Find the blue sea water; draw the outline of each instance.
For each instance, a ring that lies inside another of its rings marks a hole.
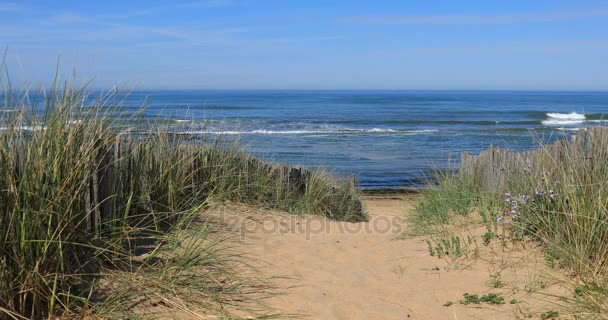
[[[589,126],[608,125],[608,92],[540,92],[498,91],[139,91],[131,92],[122,104],[127,112],[134,112],[145,105],[144,117],[152,118],[161,115],[172,119],[173,130],[190,136],[221,135],[228,139],[239,138],[246,150],[271,161],[322,167],[341,176],[356,175],[359,186],[363,188],[393,188],[417,186],[430,169],[446,167],[449,159],[458,160],[461,151],[479,152],[491,144],[520,150],[534,147],[536,140],[550,141],[574,134],[576,130]]]
[[[520,150],[534,147],[538,138],[547,141],[561,138],[587,126],[608,125],[608,116],[604,122],[604,114],[608,112],[608,92],[418,91],[135,91],[122,104],[133,111],[146,105],[145,115],[152,117],[157,115],[170,116],[175,122],[175,130],[190,135],[222,134],[229,139],[238,137],[248,151],[272,161],[323,167],[341,176],[356,175],[359,186],[365,188],[396,188],[418,185],[429,170],[446,167],[449,159],[458,160],[461,151],[479,152],[491,144]]]

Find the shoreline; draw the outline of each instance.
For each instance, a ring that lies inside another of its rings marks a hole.
[[[415,195],[419,194],[424,190],[421,188],[390,188],[368,189],[364,189],[356,188],[364,196],[372,196],[405,195]]]

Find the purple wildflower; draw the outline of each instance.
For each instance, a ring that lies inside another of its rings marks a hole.
[[[507,192],[503,195],[505,195],[505,199],[504,200],[506,204],[511,204],[512,199],[511,198],[511,193],[509,192]]]
[[[513,209],[509,212],[511,216],[516,216],[518,214],[517,210]]]
[[[539,196],[543,196],[543,192],[542,192],[540,187],[538,186],[536,186],[535,191],[535,195]]]
[[[502,215],[498,215],[496,218],[496,222],[499,223],[500,223],[504,220],[504,216]]]
[[[527,201],[531,199],[531,196],[527,194],[525,194],[521,196],[521,202],[525,204],[526,202],[527,204]]]
[[[556,185],[559,185],[560,183],[561,182],[557,179],[554,180],[556,181],[554,181]]]
[[[549,192],[549,195],[551,199],[555,199],[555,198],[557,194],[552,188]]]
[[[516,200],[512,200],[512,209],[516,210],[519,209],[519,202]]]

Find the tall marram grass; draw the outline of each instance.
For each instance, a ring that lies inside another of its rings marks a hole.
[[[159,297],[164,294],[173,294],[173,298],[163,298],[165,302],[184,300],[183,306],[193,302],[183,292],[190,290],[189,297],[205,297],[215,302],[239,291],[238,277],[229,271],[230,255],[224,255],[220,243],[204,241],[205,237],[193,238],[190,245],[180,245],[171,235],[190,226],[208,202],[215,199],[231,199],[290,211],[324,215],[330,218],[354,221],[365,220],[357,190],[321,172],[312,172],[305,190],[293,190],[262,161],[243,153],[239,148],[218,139],[194,143],[159,126],[145,134],[125,130],[119,107],[107,107],[116,97],[103,94],[93,100],[83,89],[72,86],[59,87],[56,83],[47,91],[18,94],[8,88],[2,94],[4,99],[0,135],[0,318],[44,318],[52,315],[73,317],[94,316],[98,312],[128,311],[128,300],[138,295]],[[101,284],[106,274],[120,274],[131,281],[125,288],[115,284]],[[137,258],[144,251],[149,252],[145,258]],[[154,279],[146,284],[142,279]]]
[[[452,221],[454,216],[468,216],[478,203],[480,190],[469,177],[457,175],[451,170],[436,170],[433,175],[433,180],[428,182],[427,187],[421,190],[422,196],[421,200],[418,202],[415,213],[409,217],[413,230],[410,231],[414,234],[424,234],[430,232],[434,226],[449,224]]]
[[[484,178],[474,176],[476,171],[471,170],[449,177],[439,177],[439,187],[424,194],[422,202],[414,216],[439,223],[443,223],[460,211],[458,203],[470,203],[470,210],[476,208],[486,210],[485,205],[492,204],[489,211],[496,224],[503,227],[514,240],[526,238],[536,240],[545,247],[549,264],[565,269],[576,277],[560,278],[566,284],[572,286],[573,296],[566,299],[574,304],[575,308],[573,312],[577,318],[585,319],[608,318],[608,128],[589,128],[586,134],[579,134],[576,139],[590,139],[561,141],[556,145],[541,145],[534,153],[534,161],[521,164],[520,168],[505,175],[501,190],[494,192],[487,191],[479,184]],[[444,206],[443,211],[429,210],[433,206]],[[453,194],[454,189],[461,190]],[[472,194],[466,190],[475,190]],[[561,152],[554,152],[559,147]]]

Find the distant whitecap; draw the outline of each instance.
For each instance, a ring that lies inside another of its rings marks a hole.
[[[555,126],[572,125],[581,124],[585,122],[586,118],[584,114],[574,112],[569,113],[547,113],[547,119],[542,121],[542,124],[548,126]]]

